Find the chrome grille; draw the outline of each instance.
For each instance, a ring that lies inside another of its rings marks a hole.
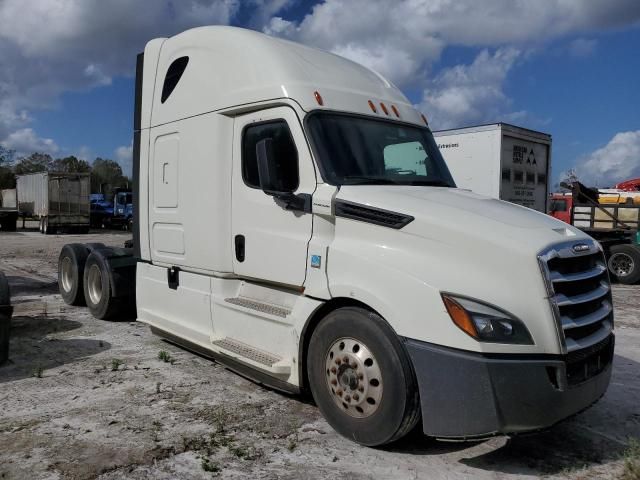
[[[590,347],[606,339],[613,331],[613,311],[610,284],[604,256],[597,243],[592,240],[586,241],[582,240],[556,245],[542,252],[538,257],[557,324],[559,335],[566,353]]]

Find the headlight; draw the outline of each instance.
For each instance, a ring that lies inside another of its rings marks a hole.
[[[448,313],[455,324],[466,333],[477,340],[485,342],[533,345],[534,343],[529,332],[523,322],[506,312],[490,305],[464,297],[443,293],[442,298]]]

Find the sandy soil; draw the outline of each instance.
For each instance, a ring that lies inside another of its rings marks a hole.
[[[96,321],[84,309],[66,306],[57,294],[56,261],[62,244],[72,242],[99,242],[120,246],[129,236],[118,232],[46,237],[33,231],[0,234],[0,267],[10,278],[15,307],[9,364],[0,368],[0,478],[145,479],[198,478],[336,478],[432,479],[443,478],[619,478],[623,469],[622,457],[630,438],[640,438],[640,318],[640,287],[614,286],[614,300],[617,311],[617,346],[612,383],[605,397],[592,408],[544,433],[514,438],[497,438],[475,443],[445,443],[415,435],[387,449],[363,448],[335,434],[308,399],[291,397],[262,388],[210,361],[162,341],[130,318],[117,322]],[[169,355],[165,362],[157,358],[161,350]]]

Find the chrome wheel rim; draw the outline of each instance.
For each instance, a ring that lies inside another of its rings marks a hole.
[[[617,253],[612,255],[609,261],[610,268],[616,276],[620,277],[624,277],[629,275],[633,271],[635,267],[634,261],[632,257],[626,254],[622,253]]]
[[[62,287],[65,292],[70,292],[72,288],[73,280],[72,282],[73,263],[70,257],[64,257],[61,263],[60,270],[61,268],[61,279]]]
[[[379,408],[383,392],[383,381],[379,363],[368,347],[361,341],[351,338],[340,338],[333,343],[327,352],[325,361],[327,385],[331,397],[341,411],[355,418],[365,418],[375,413]]]
[[[87,282],[87,289],[91,303],[95,305],[99,304],[102,297],[102,281],[101,274],[100,270],[98,266],[94,264],[90,268],[88,273]]]

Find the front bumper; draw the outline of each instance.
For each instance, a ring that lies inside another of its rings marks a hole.
[[[533,431],[546,428],[590,406],[604,394],[609,384],[615,339],[613,334],[604,341],[591,347],[565,355],[490,355],[458,350],[409,339],[404,343],[412,360],[419,386],[424,434],[436,437],[461,439]]]

